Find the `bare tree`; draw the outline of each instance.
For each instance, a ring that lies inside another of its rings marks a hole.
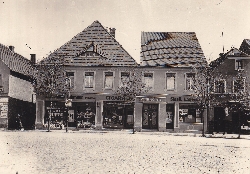
[[[120,95],[124,97],[124,103],[134,103],[136,98],[136,96],[141,96],[139,95],[146,94],[150,89],[150,87],[147,87],[143,80],[142,81],[143,73],[139,68],[134,67],[126,70],[125,71],[128,75],[127,74],[127,78],[121,80],[121,84],[120,85],[117,89],[115,93],[115,94]],[[134,120],[134,115],[133,118],[133,134],[135,133]]]
[[[52,99],[58,97],[67,97],[67,95],[69,91],[69,83],[67,83],[68,77],[67,79],[66,73],[64,69],[64,59],[60,56],[56,54],[54,54],[54,55],[44,59],[35,65],[34,82],[34,90],[36,94],[36,95],[45,97],[50,99],[50,108],[52,108]],[[48,131],[50,131],[51,113],[51,109],[49,114],[48,121]]]
[[[240,138],[241,132],[241,123],[245,120],[241,121],[243,115],[245,115],[249,114],[250,106],[250,99],[249,86],[247,80],[246,82],[246,78],[247,78],[245,73],[244,70],[238,70],[238,72],[234,80],[233,91],[231,95],[230,94],[230,99],[233,103],[234,104],[230,105],[230,109],[233,110],[233,109],[237,111],[238,113],[239,120],[238,121],[238,138]]]
[[[193,77],[193,92],[191,95],[191,100],[195,102],[197,104],[200,111],[200,114],[202,118],[203,127],[202,130],[202,135],[204,138],[205,134],[205,121],[204,112],[206,108],[208,113],[209,109],[209,106],[211,98],[210,91],[210,82],[212,77],[211,75],[209,66],[200,66],[198,67],[193,67],[192,71],[195,75]]]

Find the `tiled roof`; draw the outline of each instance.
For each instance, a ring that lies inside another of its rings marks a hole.
[[[244,59],[250,59],[250,56],[240,50],[236,48],[231,48],[231,50],[230,50],[226,53],[225,54],[221,53],[219,58],[218,58],[210,63],[210,67],[214,68],[218,66],[219,65],[224,62],[224,60],[228,58],[229,57],[239,57],[243,58],[244,56]]]
[[[33,66],[31,65],[31,61],[16,53],[12,51],[7,47],[1,44],[0,45],[0,60],[6,65],[10,68],[10,70],[24,75],[28,75],[28,76],[33,74],[33,70],[32,72]]]
[[[244,39],[240,47],[240,51],[241,51],[249,55],[250,55],[250,39]]]
[[[184,67],[201,66],[206,66],[207,64],[205,57],[202,50],[195,33],[193,32],[142,32],[141,39],[141,66],[153,66],[176,67]]]
[[[137,65],[136,61],[132,58],[108,31],[103,27],[99,21],[94,21],[91,25],[78,34],[65,44],[56,50],[50,56],[56,55],[64,58],[66,65],[83,66],[124,66]],[[85,52],[91,48],[94,53],[95,52],[94,56],[86,56]]]

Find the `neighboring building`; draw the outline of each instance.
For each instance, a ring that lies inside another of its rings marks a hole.
[[[136,62],[115,39],[115,29],[111,27],[109,33],[98,21],[94,21],[91,25],[78,34],[69,41],[54,52],[51,55],[55,54],[63,57],[65,61],[65,69],[71,80],[71,85],[73,88],[70,92],[72,103],[72,107],[69,107],[69,127],[76,127],[76,121],[78,121],[78,127],[86,127],[93,126],[101,130],[103,127],[122,128],[131,127],[131,115],[133,115],[134,109],[133,104],[129,105],[123,105],[124,98],[120,96],[115,95],[115,91],[120,84],[122,79],[126,76],[130,68],[133,69],[137,64]],[[60,99],[58,98],[53,101],[51,120],[52,122],[51,127],[57,127],[64,123],[64,119],[68,112],[65,106],[65,99]],[[37,127],[47,126],[47,121],[50,111],[50,103],[49,99],[37,98],[37,114],[36,123]]]
[[[12,46],[7,47],[1,44],[0,45],[0,105],[1,109],[0,116],[0,127],[11,129],[18,129],[21,120],[22,125],[24,129],[34,129],[35,119],[35,96],[33,92],[33,87],[31,82],[33,71],[33,65],[31,65],[35,63],[35,55],[33,54],[31,55],[32,57],[31,61],[18,54],[14,52],[14,47]]]
[[[160,131],[173,131],[177,132],[190,131],[202,131],[202,126],[203,118],[200,114],[197,104],[190,100],[191,94],[193,94],[195,73],[193,73],[194,67],[208,66],[202,50],[195,33],[193,32],[142,32],[141,41],[141,60],[140,67],[144,73],[144,80],[147,85],[153,87],[146,95],[137,98],[135,110],[135,126],[137,130],[146,129],[157,129]]]
[[[250,39],[244,39],[239,49],[241,51],[249,55],[250,55]]]
[[[250,56],[236,48],[232,48],[231,50],[224,54],[220,54],[219,58],[210,63],[211,69],[211,92],[210,90],[211,99],[210,104],[211,108],[209,120],[209,132],[220,132],[237,133],[239,130],[239,125],[248,125],[247,119],[250,121],[250,117],[246,111],[239,119],[239,112],[236,104],[238,101],[233,100],[232,97],[238,94],[239,90],[243,90],[245,92],[250,90],[249,86],[250,82],[249,78],[250,70]],[[243,80],[239,80],[237,77],[241,72]],[[247,53],[246,47],[240,46]],[[242,42],[245,43],[246,39]],[[235,105],[237,107],[232,107]]]

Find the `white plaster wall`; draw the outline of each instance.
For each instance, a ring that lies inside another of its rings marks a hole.
[[[31,83],[25,80],[15,77],[11,75],[9,77],[9,96],[13,98],[19,99],[25,101],[32,102],[33,87]],[[33,94],[33,98],[35,97]],[[33,100],[34,102],[34,99]]]

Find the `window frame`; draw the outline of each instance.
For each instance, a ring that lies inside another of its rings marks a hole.
[[[226,79],[215,79],[214,81],[213,88],[213,92],[217,94],[225,94],[226,92]],[[217,92],[216,82],[224,82],[224,92]]]
[[[235,59],[235,70],[244,70],[244,66],[243,61],[242,59]],[[240,66],[238,65],[241,64]]]
[[[236,93],[235,90],[235,81],[240,79],[237,78],[235,76],[233,79],[232,91],[234,95]],[[242,81],[243,79],[243,88],[244,86],[243,92],[245,92],[246,88],[246,77],[243,77]]]
[[[165,75],[165,90],[168,91],[176,91],[177,89],[177,80],[176,82],[177,73],[175,72],[166,72]],[[168,78],[167,74],[174,74],[174,88],[172,89],[168,89],[167,86],[167,76]]]
[[[193,84],[195,80],[195,73],[189,72],[187,73],[185,73],[185,90],[188,91],[193,91],[196,89],[193,87],[193,89],[187,89],[187,79],[191,77],[187,77],[188,75],[189,74],[193,74],[194,75],[194,79],[192,79]],[[192,85],[193,86],[194,86],[194,84]],[[191,86],[191,85],[190,85],[190,86]]]
[[[120,71],[119,76],[119,86],[125,86],[123,83],[122,78],[122,76],[123,78],[122,73],[127,73],[128,75],[128,80],[130,80],[131,72],[124,71]]]
[[[115,76],[115,72],[113,71],[104,71],[103,74],[103,89],[106,90],[113,90],[115,85],[114,86]],[[110,88],[106,88],[105,85],[105,81],[106,77],[105,73],[113,73],[113,74],[112,78],[113,76],[112,81],[112,87]]]
[[[72,90],[75,90],[76,86],[75,83],[76,85],[76,70],[66,70],[66,76],[68,77],[67,73],[74,73],[74,77],[73,88],[69,88]],[[72,83],[72,81],[70,78],[70,83]],[[72,86],[71,84],[70,86]]]
[[[154,91],[154,72],[152,71],[145,71],[147,72],[143,72],[143,76],[142,81],[144,84],[146,84],[145,81],[145,74],[152,74],[152,86],[147,86],[145,85],[145,87],[149,87],[150,89],[150,91]]]
[[[86,90],[95,90],[95,78],[96,72],[94,71],[84,71],[83,74],[83,89]],[[92,88],[90,87],[86,87],[85,84],[86,73],[93,73],[93,87]]]

